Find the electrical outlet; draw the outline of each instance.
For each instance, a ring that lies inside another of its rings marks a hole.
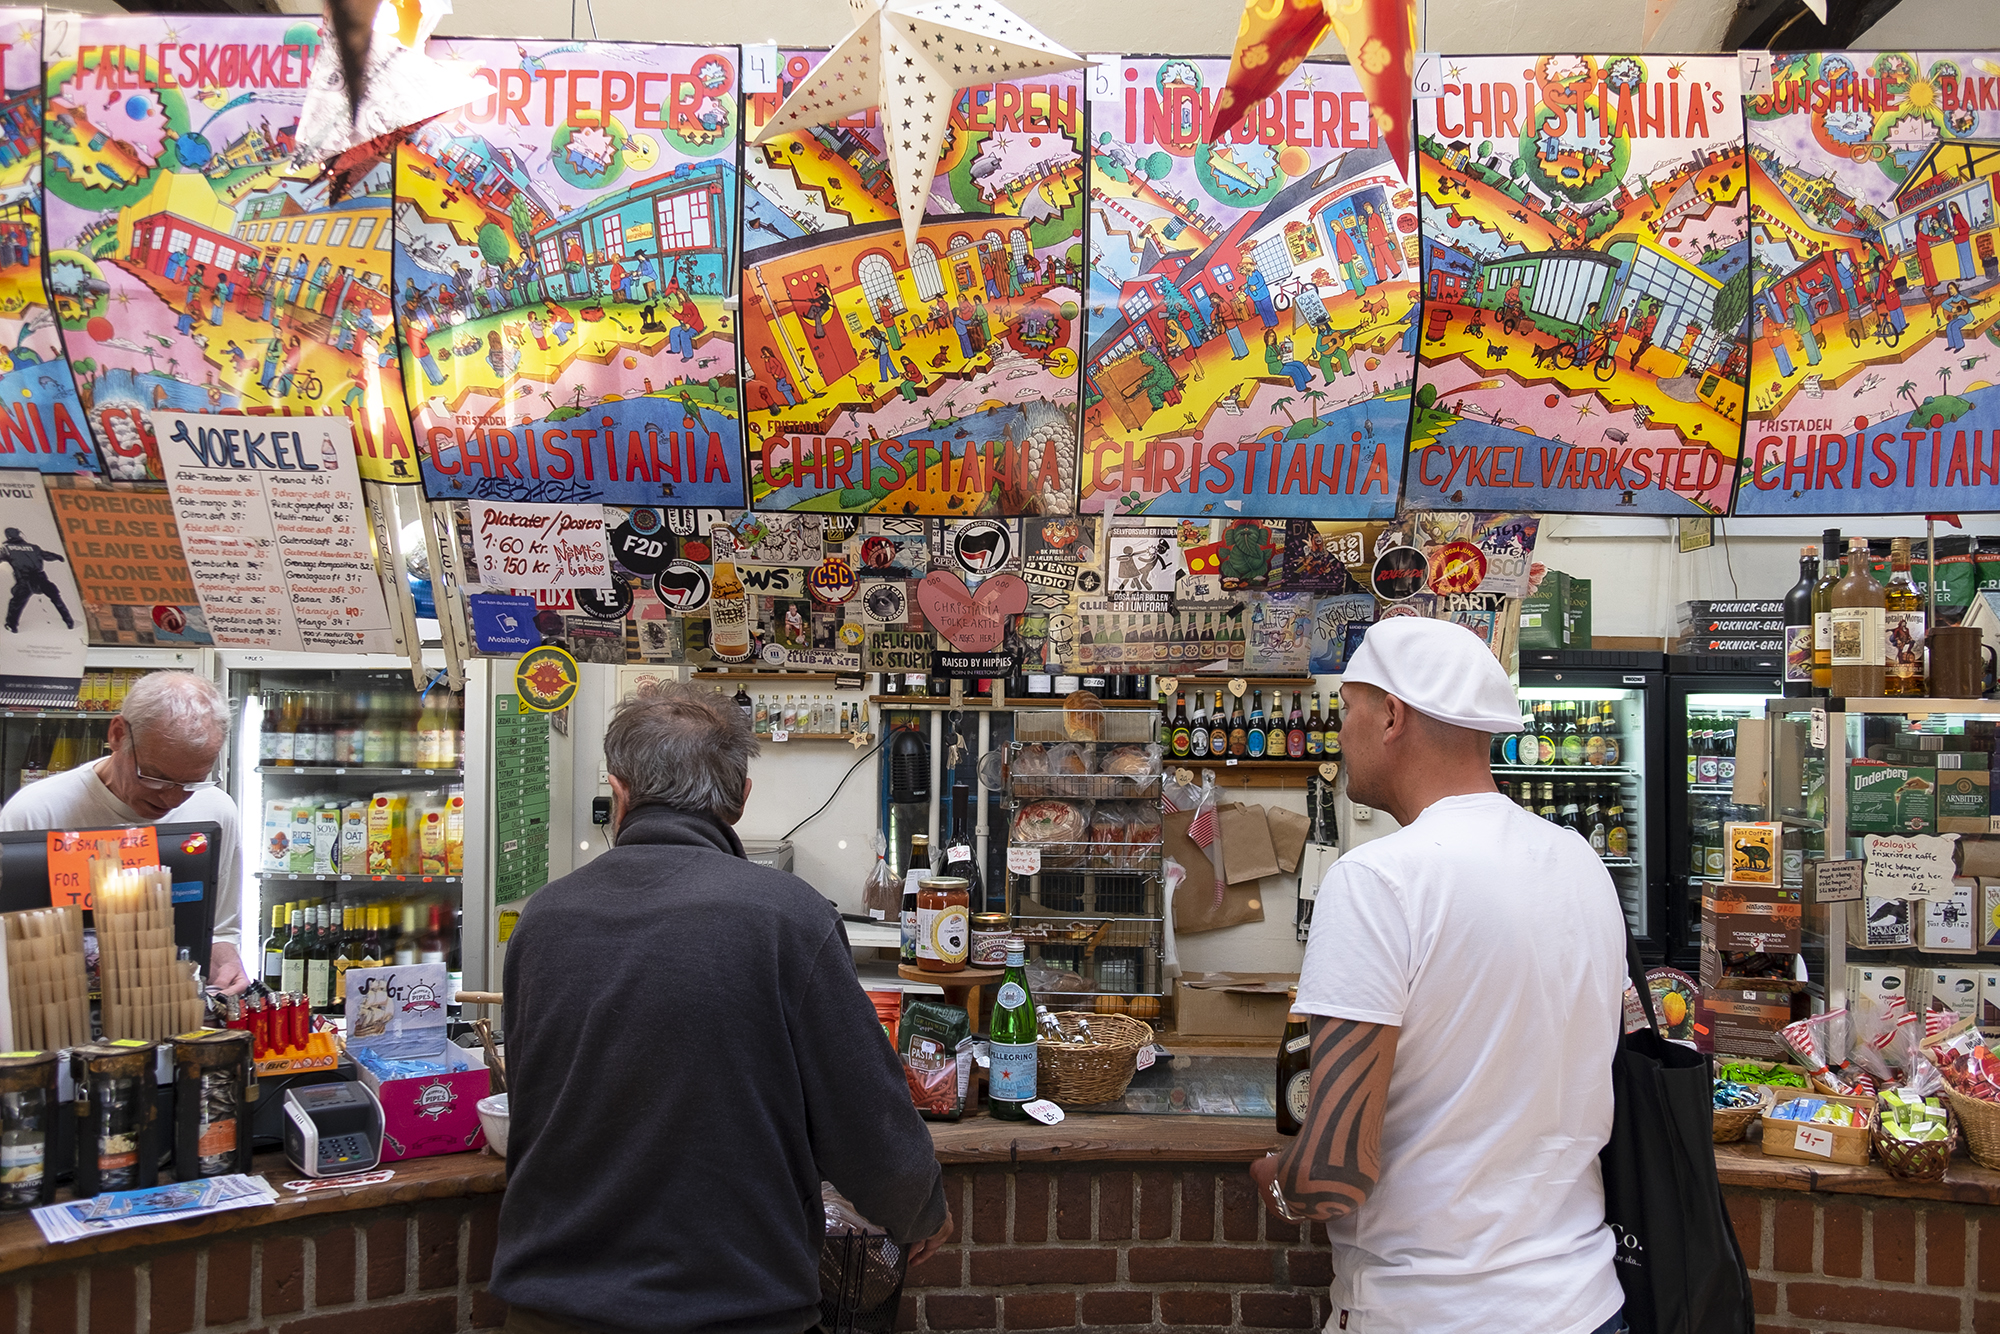
[[[1364,805],[1355,804],[1351,807],[1353,819],[1358,822],[1367,822],[1371,820],[1374,813],[1373,809]]]

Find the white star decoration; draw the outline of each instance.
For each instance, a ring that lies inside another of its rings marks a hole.
[[[1051,41],[994,0],[847,0],[857,27],[812,70],[756,135],[754,143],[815,125],[831,124],[872,107],[878,108],[906,244],[912,244],[922,219],[958,92],[964,88],[1081,68],[1090,63]]]

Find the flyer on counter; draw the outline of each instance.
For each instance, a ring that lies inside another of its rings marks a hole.
[[[359,653],[395,651],[395,639],[372,548],[372,539],[348,426],[339,418],[242,418],[162,412],[152,422],[188,565],[217,646],[281,650]]]
[[[34,1208],[31,1214],[49,1245],[144,1226],[175,1222],[231,1210],[276,1204],[278,1193],[262,1176],[234,1174],[183,1183],[172,1183],[141,1190],[123,1191]]]

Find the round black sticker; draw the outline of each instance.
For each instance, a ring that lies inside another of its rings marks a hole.
[[[656,521],[650,530],[644,530],[637,526],[639,515],[650,511],[635,511],[631,519],[611,530],[609,538],[612,555],[619,564],[636,573],[648,576],[656,575],[669,566],[678,556],[678,542],[673,535],[661,529]]]
[[[654,577],[653,586],[657,598],[671,612],[677,615],[686,615],[699,610],[707,604],[710,594],[710,582],[708,574],[701,566],[683,560],[674,562]]]
[[[1408,546],[1397,546],[1385,550],[1376,558],[1371,571],[1371,588],[1377,597],[1390,602],[1405,601],[1425,589],[1428,565],[1422,550]]]
[[[587,615],[595,619],[609,621],[622,621],[633,606],[633,594],[630,585],[622,581],[607,589],[574,589],[574,597],[577,607]]]

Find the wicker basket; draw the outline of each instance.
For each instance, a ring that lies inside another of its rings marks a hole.
[[[1758,1103],[1745,1108],[1717,1109],[1713,1112],[1712,1139],[1715,1144],[1734,1143],[1744,1139],[1749,1126],[1773,1109],[1775,1098],[1770,1086],[1755,1086],[1760,1095]]]
[[[1980,1166],[2000,1169],[2000,1105],[1969,1097],[1948,1086],[1945,1091],[1970,1155]]]
[[[1037,1095],[1066,1108],[1089,1106],[1122,1098],[1135,1074],[1138,1051],[1153,1041],[1153,1029],[1141,1020],[1118,1014],[1059,1013],[1054,1018],[1066,1037],[1076,1033],[1081,1022],[1087,1020],[1093,1041],[1088,1045],[1042,1041],[1037,1052]]]
[[[1875,1155],[1892,1176],[1908,1181],[1933,1182],[1942,1180],[1959,1143],[1958,1118],[1948,1102],[1946,1112],[1947,1136],[1945,1140],[1909,1141],[1886,1135],[1882,1129],[1882,1109],[1879,1101],[1871,1135],[1871,1142]]]

